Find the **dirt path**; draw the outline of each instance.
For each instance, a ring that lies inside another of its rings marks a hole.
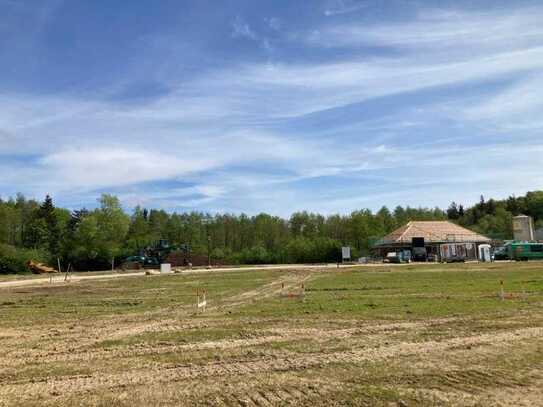
[[[327,264],[296,264],[266,265],[235,267],[225,267],[203,268],[187,270],[183,270],[179,275],[189,275],[200,274],[238,272],[268,270],[278,270],[291,271],[339,269],[351,268],[355,267],[360,268],[398,268],[412,266],[409,264],[385,264],[381,263],[361,264],[342,264],[331,263]],[[146,276],[145,271],[123,272],[114,272],[109,271],[92,274],[81,272],[70,273],[69,281],[74,282],[81,281],[125,278]],[[50,276],[35,278],[22,278],[14,280],[0,281],[0,289],[32,286],[47,285],[51,284]],[[54,285],[62,284],[66,284],[64,274],[59,273],[52,275],[52,281]],[[175,275],[178,273],[160,274],[159,270],[150,270],[153,276],[162,276]],[[435,263],[422,263],[417,265],[419,267],[428,267],[435,266]]]
[[[303,265],[298,265],[286,264],[284,265],[266,265],[250,267],[226,267],[207,269],[195,269],[182,271],[179,275],[207,274],[221,272],[238,272],[266,270],[276,270],[295,271],[324,269],[337,268],[337,264]],[[145,271],[139,271],[135,272],[121,273],[110,272],[99,274],[86,275],[84,272],[72,273],[69,278],[70,282],[124,278],[146,276]],[[49,285],[51,280],[49,276],[41,278],[17,279],[18,280],[0,282],[0,289],[41,285]],[[52,277],[53,285],[66,284],[64,274],[54,274]],[[159,276],[176,275],[170,274],[161,275],[156,269],[151,276]],[[352,265],[339,265],[340,268],[353,267]]]

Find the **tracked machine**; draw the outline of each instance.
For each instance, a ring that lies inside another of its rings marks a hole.
[[[158,268],[163,263],[170,263],[173,267],[186,266],[190,263],[190,249],[188,245],[170,245],[169,241],[165,239],[161,239],[156,241],[153,245],[147,247],[141,250],[139,254],[126,258],[123,264],[123,269]]]

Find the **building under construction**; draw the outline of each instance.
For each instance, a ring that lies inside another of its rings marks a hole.
[[[409,252],[413,261],[446,261],[451,259],[466,260],[477,260],[479,256],[479,246],[489,244],[492,239],[448,221],[412,221],[387,235],[374,245],[374,254],[379,257],[384,258],[391,252]]]

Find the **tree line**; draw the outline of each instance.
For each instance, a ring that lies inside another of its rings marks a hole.
[[[210,255],[214,262],[240,264],[327,262],[339,260],[341,246],[351,246],[353,257],[368,255],[373,244],[389,232],[411,220],[450,220],[496,239],[512,239],[512,217],[522,213],[534,217],[537,226],[543,226],[543,191],[535,191],[520,197],[512,196],[504,200],[483,199],[468,209],[454,202],[445,210],[438,208],[415,208],[399,206],[390,211],[386,206],[375,212],[365,209],[354,211],[347,215],[323,215],[305,212],[294,213],[287,219],[262,213],[255,216],[228,214],[211,214],[202,212],[170,213],[163,210],[137,207],[129,214],[124,211],[118,198],[112,195],[103,194],[96,209],[71,211],[55,206],[50,195],[41,202],[19,195],[0,202],[0,273],[24,272],[26,260],[31,259],[55,265],[57,258],[81,271],[110,268],[112,259],[119,263],[128,256],[136,254],[159,239],[166,239],[176,245],[188,245],[194,255]]]

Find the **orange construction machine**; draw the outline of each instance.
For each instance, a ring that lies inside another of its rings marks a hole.
[[[52,268],[41,263],[34,262],[32,259],[27,262],[27,266],[33,274],[43,274],[54,273],[58,273],[57,269]]]

